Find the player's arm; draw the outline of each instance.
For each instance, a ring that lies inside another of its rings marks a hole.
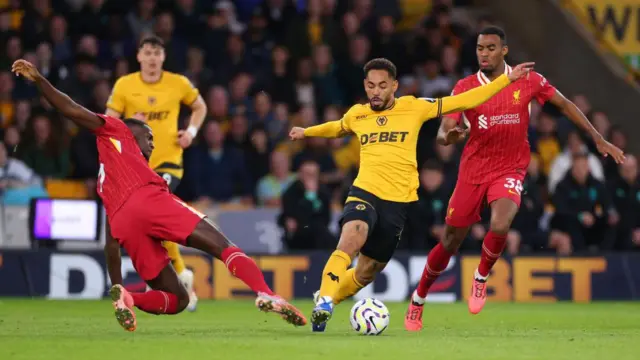
[[[24,76],[28,80],[34,83],[42,94],[50,104],[66,117],[74,122],[78,125],[87,128],[91,130],[95,130],[101,127],[105,121],[94,113],[73,101],[70,97],[56,89],[45,77],[41,75],[35,66],[27,61],[21,59],[13,63],[12,70],[15,74]]]
[[[474,88],[474,89],[452,96],[445,97],[439,100],[440,109],[435,117],[447,114],[463,111],[477,107],[487,101],[496,94],[511,83],[511,80],[504,74],[499,77],[487,85]]]
[[[190,117],[189,124],[186,130],[182,130],[178,133],[180,145],[184,148],[188,147],[196,136],[205,119],[207,111],[207,107],[205,102],[198,90],[186,77],[182,76],[180,78],[181,85],[183,89],[183,95],[181,99],[182,103],[190,107],[192,112]]]
[[[458,120],[455,118],[447,116],[443,116],[440,126],[437,133],[436,142],[441,145],[451,145],[463,140],[466,136],[470,130],[462,128],[458,124]]]
[[[589,134],[594,141],[599,152],[604,156],[611,155],[617,163],[622,163],[625,158],[623,151],[607,141],[602,134],[597,131],[586,117],[577,106],[558,91],[557,89],[549,100],[553,105],[557,106],[562,113],[574,123]]]
[[[112,234],[108,218],[107,217],[105,233],[106,231],[106,239],[104,249],[105,256],[108,273],[110,278],[113,285],[118,284],[122,284],[121,263],[120,245],[119,244]]]
[[[351,116],[349,110],[340,120],[332,121],[306,128],[296,127],[292,128],[289,135],[292,140],[299,140],[308,137],[316,137],[333,138],[342,137],[352,133],[350,126],[350,120]]]

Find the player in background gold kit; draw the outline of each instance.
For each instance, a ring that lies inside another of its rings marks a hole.
[[[142,39],[137,54],[137,59],[140,64],[140,71],[124,76],[117,80],[107,104],[106,115],[118,118],[140,118],[146,121],[153,131],[156,146],[149,164],[168,184],[171,191],[175,191],[183,175],[183,149],[190,146],[204,120],[207,110],[206,105],[199,92],[186,77],[162,70],[165,57],[165,50],[163,40],[153,36]],[[191,311],[196,309],[197,298],[193,289],[193,273],[185,267],[178,245],[172,242],[164,242],[176,272],[190,294],[190,302],[187,309]],[[187,130],[178,130],[178,119],[181,104],[189,106],[192,111]]]
[[[533,63],[526,63],[516,66],[510,74],[501,76],[492,83],[458,95],[435,99],[407,96],[395,98],[394,94],[398,87],[395,64],[386,59],[373,59],[364,66],[364,85],[369,101],[368,105],[355,105],[348,110],[342,119],[307,128],[294,127],[290,133],[291,140],[298,140],[313,136],[333,138],[352,133],[360,139],[360,166],[358,175],[350,190],[340,222],[342,229],[337,249],[331,255],[323,271],[320,291],[315,294],[316,304],[311,317],[313,331],[323,332],[332,313],[334,305],[355,294],[362,288],[373,281],[377,273],[382,271],[391,258],[401,236],[409,206],[418,199],[417,191],[419,184],[417,168],[416,149],[419,131],[425,121],[478,106],[488,100],[512,82],[529,73]],[[348,270],[353,258],[359,254],[356,267]]]

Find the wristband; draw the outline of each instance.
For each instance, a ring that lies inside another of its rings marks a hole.
[[[186,130],[186,132],[190,134],[193,137],[191,138],[195,138],[198,132],[198,128],[192,125],[190,125]]]

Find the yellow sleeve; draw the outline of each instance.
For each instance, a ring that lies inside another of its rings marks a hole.
[[[115,83],[110,96],[107,101],[106,107],[111,109],[121,114],[123,114],[125,110],[125,106],[126,102],[125,97],[124,90],[126,87],[123,78],[119,78]]]
[[[181,98],[182,103],[188,106],[194,103],[199,95],[199,90],[184,76],[180,76],[178,77],[180,85],[183,90],[183,94]]]
[[[351,109],[346,112],[340,120],[332,121],[327,122],[319,125],[309,127],[304,130],[305,136],[314,137],[319,137],[332,138],[341,137],[347,134],[352,132],[350,127],[351,115]]]
[[[334,138],[338,137],[345,132],[342,124],[342,120],[338,120],[336,121],[330,121],[322,124],[309,127],[304,130],[305,136],[310,137],[317,137]]]
[[[441,99],[437,99],[435,105],[431,106],[428,112],[424,118],[425,121],[429,119],[438,117],[445,114],[454,113],[474,108],[482,104],[487,101],[496,94],[511,83],[511,82],[507,76],[503,74],[487,85],[474,88],[474,89],[452,96],[445,97]]]

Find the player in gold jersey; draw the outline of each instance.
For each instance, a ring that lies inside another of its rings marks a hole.
[[[117,79],[107,105],[106,115],[114,117],[136,118],[140,117],[147,122],[153,131],[156,147],[150,160],[150,166],[167,181],[171,191],[175,191],[183,174],[182,159],[183,149],[190,146],[204,120],[207,110],[206,105],[199,92],[186,77],[163,70],[162,66],[165,59],[164,43],[158,37],[147,37],[142,40],[139,46],[137,57],[141,70]],[[172,242],[163,242],[178,275],[187,288],[190,294],[189,310],[195,310],[197,298],[193,289],[193,273],[185,267],[178,245]],[[189,106],[192,112],[188,128],[184,130],[178,130],[178,118],[181,104]]]
[[[444,114],[462,111],[484,103],[506,86],[528,73],[534,63],[526,63],[516,66],[511,74],[504,75],[487,85],[461,94],[440,99],[418,98],[411,96],[395,98],[394,94],[398,87],[395,64],[386,59],[373,59],[366,64],[364,86],[370,103],[366,105],[353,105],[341,119],[304,129],[296,127],[290,131],[291,140],[299,140],[308,137],[336,137],[354,133],[360,140],[360,169],[348,196],[340,222],[342,229],[337,249],[332,254],[323,270],[321,287],[316,296],[316,304],[311,317],[314,331],[324,331],[327,322],[332,314],[334,305],[353,295],[373,280],[391,258],[401,236],[409,206],[418,199],[417,192],[419,184],[416,159],[416,149],[419,131],[425,121],[439,117]],[[359,253],[358,261],[355,268],[347,270],[353,259]],[[453,129],[461,133],[463,129]]]

